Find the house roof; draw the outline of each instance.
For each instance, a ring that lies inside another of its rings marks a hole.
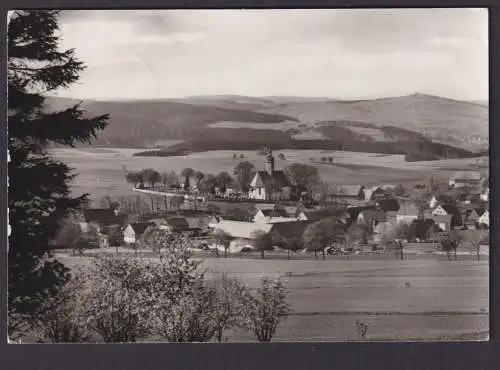
[[[122,224],[124,217],[123,215],[116,215],[114,209],[100,208],[90,208],[83,211],[84,218],[86,222],[94,222],[103,225]]]
[[[443,204],[442,206],[441,204],[441,208],[445,210],[447,214],[459,214],[459,212],[458,208],[452,205],[447,204]]]
[[[286,206],[282,209],[284,209],[288,217],[294,217],[296,216],[299,209],[299,207],[293,206]]]
[[[271,210],[276,208],[276,206],[275,204],[267,203],[259,203],[254,205],[257,210]]]
[[[387,221],[387,215],[384,211],[369,209],[361,211],[358,215],[358,217],[363,216],[365,221],[366,222],[371,223],[372,221],[381,222]]]
[[[291,217],[270,217],[264,222],[269,223],[287,223],[297,221],[297,218]]]
[[[283,170],[276,170],[271,174],[266,171],[258,171],[255,176],[251,183],[251,187],[259,187],[263,186],[265,187],[269,186],[274,185],[280,188],[285,187],[291,185]]]
[[[278,217],[287,218],[288,216],[288,212],[287,214],[286,210],[278,208],[274,208],[276,209],[271,209],[259,210],[264,216],[269,217]]]
[[[456,181],[480,181],[481,179],[481,175],[479,172],[473,171],[460,171],[462,172],[457,172],[451,177]]]
[[[416,216],[419,214],[419,210],[417,206],[410,202],[406,202],[402,204],[401,204],[399,209],[398,214],[404,216]]]
[[[338,193],[341,197],[342,195],[349,196],[358,196],[363,189],[363,186],[359,185],[341,185],[343,186],[339,186],[338,190],[340,191]]]
[[[182,230],[186,230],[190,228],[190,225],[187,219],[183,217],[169,217],[165,220],[165,224],[173,228]]]
[[[342,209],[333,209],[325,208],[327,209],[311,210],[304,210],[300,213],[302,213],[305,215],[308,220],[317,221],[318,221],[325,218],[332,217],[339,217],[343,215],[345,211]]]
[[[449,203],[453,201],[453,197],[448,195],[440,194],[436,195],[434,197],[438,202],[443,203]]]
[[[304,232],[305,228],[309,225],[313,223],[313,221],[306,220],[304,221],[300,221],[280,223],[275,223],[272,228],[270,232],[272,233],[276,233],[280,236],[287,238],[301,238]]]
[[[388,199],[382,199],[377,202],[378,207],[382,210],[385,211],[398,211],[400,208],[400,206],[397,200],[392,198]]]
[[[483,216],[484,213],[488,211],[488,210],[483,207],[480,207],[475,209],[476,213],[478,216],[479,217]]]
[[[220,220],[217,224],[213,225],[215,229],[220,229],[222,230],[234,238],[239,238],[252,239],[252,234],[257,231],[262,231],[268,233],[275,224],[260,223],[240,221],[224,220]]]
[[[143,234],[146,229],[151,226],[155,226],[156,224],[153,222],[143,222],[139,223],[130,223],[130,225],[136,234],[136,235],[140,235]]]

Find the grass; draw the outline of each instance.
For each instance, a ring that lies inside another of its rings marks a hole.
[[[162,172],[169,172],[173,170],[180,174],[183,168],[189,167],[206,173],[231,172],[240,161],[250,161],[259,169],[264,168],[264,157],[259,155],[254,151],[214,151],[195,153],[187,156],[165,157],[147,157],[131,156],[138,150],[116,148],[62,148],[52,150],[55,156],[75,169],[78,174],[73,183],[72,189],[75,195],[89,193],[94,200],[106,195],[114,196],[134,194],[130,185],[124,181],[125,170],[134,171],[149,167]],[[429,176],[444,177],[451,175],[454,171],[442,170],[440,163],[444,166],[462,167],[467,169],[471,159],[407,163],[401,155],[383,155],[370,153],[332,152],[317,150],[284,150],[279,152],[285,155],[285,160],[276,160],[276,168],[283,168],[294,162],[311,163],[310,158],[318,160],[322,157],[334,156],[334,165],[324,164],[317,164],[322,179],[334,184],[368,184],[389,182],[407,184],[421,181]],[[360,165],[365,167],[343,168],[339,166]],[[233,153],[237,154],[238,158],[233,159]],[[240,154],[244,155],[243,159],[239,158]]]
[[[485,259],[479,263],[471,260],[445,261],[437,257],[399,261],[392,259],[371,259],[365,256],[365,259],[315,261],[311,260],[293,260],[289,261],[276,259],[205,258],[202,266],[212,271],[227,271],[238,277],[251,288],[257,287],[263,275],[284,280],[289,291],[288,299],[294,313],[280,326],[275,341],[330,341],[357,340],[355,321],[358,320],[368,325],[367,340],[423,340],[465,338],[472,338],[488,330],[488,263]],[[62,262],[73,268],[90,263],[90,257],[61,257]],[[229,334],[229,341],[247,341],[252,339],[248,333],[235,331]],[[411,287],[406,287],[405,282],[409,282]]]

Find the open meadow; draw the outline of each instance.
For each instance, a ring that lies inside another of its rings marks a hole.
[[[447,339],[486,339],[489,325],[488,260],[479,262],[471,260],[448,261],[437,258],[399,260],[389,259],[378,260],[364,259],[342,260],[330,259],[325,261],[230,258],[204,258],[202,266],[210,271],[228,272],[239,278],[250,287],[257,287],[263,274],[273,279],[279,277],[284,280],[289,290],[288,300],[294,313],[280,325],[274,341],[330,341],[357,340],[356,319],[368,325],[366,340],[424,340]],[[88,265],[92,257],[73,257],[61,254],[58,258],[71,268]],[[247,333],[235,331],[229,334],[229,342],[253,340]]]
[[[255,151],[217,151],[199,152],[184,156],[164,157],[154,157],[132,156],[139,150],[115,148],[59,148],[51,150],[53,155],[75,169],[78,174],[73,183],[72,188],[74,194],[89,193],[93,200],[106,195],[115,196],[132,194],[131,185],[126,183],[124,179],[125,170],[136,171],[146,168],[153,168],[160,172],[169,172],[173,170],[180,174],[183,168],[189,167],[205,173],[231,172],[240,161],[250,161],[258,169],[264,168],[264,158]],[[370,185],[379,183],[410,184],[425,181],[427,177],[447,178],[455,171],[471,169],[478,159],[455,159],[426,162],[405,162],[404,156],[354,152],[313,150],[284,150],[278,152],[284,154],[285,160],[277,160],[276,165],[278,169],[283,168],[294,162],[311,163],[318,167],[322,179],[333,184],[359,184]],[[333,157],[332,164],[320,162],[323,157]],[[237,154],[237,158],[233,158],[233,154]],[[244,157],[240,158],[241,153]]]

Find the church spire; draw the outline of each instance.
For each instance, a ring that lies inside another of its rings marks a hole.
[[[276,163],[272,154],[272,150],[269,146],[268,150],[266,168],[267,172],[271,175],[274,173],[275,169],[274,164]]]

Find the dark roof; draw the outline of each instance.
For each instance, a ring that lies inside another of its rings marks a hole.
[[[144,233],[147,228],[151,226],[155,226],[156,224],[153,222],[143,222],[139,223],[131,223],[130,225],[133,229],[137,236],[138,236]]]
[[[318,221],[325,218],[332,217],[339,217],[343,215],[345,211],[344,209],[322,209],[318,210],[306,210],[302,211],[306,216],[309,220]]]
[[[270,174],[266,171],[258,171],[258,173],[265,186],[275,185],[278,187],[282,187],[289,186],[290,184],[283,170],[279,170],[277,171],[273,171],[272,175]]]
[[[458,214],[460,213],[457,207],[448,204],[444,204],[440,206],[446,211],[447,214]]]
[[[382,210],[385,211],[399,211],[400,207],[398,201],[395,199],[392,198],[388,199],[382,199],[377,202],[378,207]]]
[[[100,208],[90,208],[83,211],[84,218],[86,222],[92,222],[96,223],[100,225],[117,225],[123,223],[124,217],[123,215],[116,215],[114,209]]]
[[[175,229],[183,230],[187,230],[191,227],[187,219],[183,217],[171,217],[167,218],[165,223]]]
[[[285,209],[276,208],[275,209],[271,209],[259,210],[267,217],[288,217],[288,214]]]
[[[286,238],[301,238],[304,232],[305,228],[309,225],[314,221],[307,220],[303,221],[275,223],[269,233],[274,233]]]

